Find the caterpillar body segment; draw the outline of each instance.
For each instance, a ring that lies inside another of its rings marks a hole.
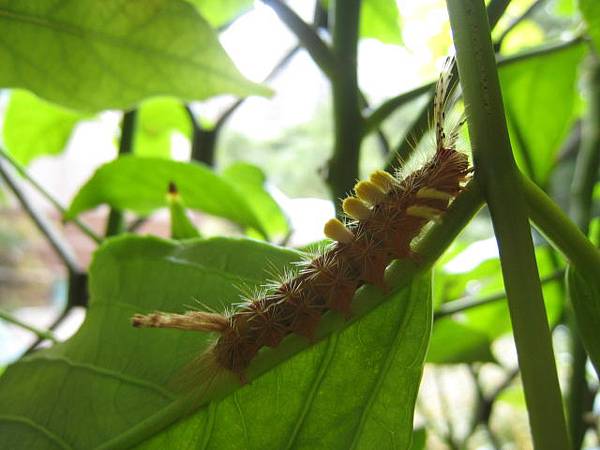
[[[444,129],[444,110],[448,93],[448,77],[442,76],[438,84],[434,115],[436,122],[436,149],[433,157],[420,168],[405,176],[393,175],[383,171],[375,171],[368,180],[357,182],[354,195],[343,200],[343,209],[348,218],[347,224],[333,218],[325,224],[324,232],[334,243],[313,258],[302,263],[294,273],[286,271],[282,279],[269,285],[262,294],[246,298],[237,309],[227,314],[192,312],[180,315],[157,313],[133,316],[133,325],[143,327],[165,327],[214,332],[219,336],[201,359],[203,365],[215,365],[215,371],[224,370],[233,372],[245,383],[245,371],[262,347],[277,347],[286,336],[294,333],[312,341],[322,316],[327,311],[334,311],[348,318],[351,314],[353,297],[357,288],[366,283],[387,291],[384,277],[385,269],[395,259],[416,258],[410,245],[428,222],[441,219],[455,197],[461,192],[464,181],[469,178],[471,171],[467,155],[455,149],[458,131],[455,127],[447,134]]]

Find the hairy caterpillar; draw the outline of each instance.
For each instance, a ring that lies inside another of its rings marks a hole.
[[[235,374],[244,384],[246,370],[260,349],[264,347],[277,347],[284,338],[293,333],[312,339],[323,313],[331,309],[349,318],[354,292],[365,282],[386,290],[383,273],[393,259],[418,258],[411,249],[411,243],[429,221],[438,219],[461,190],[471,171],[467,155],[455,149],[462,120],[445,132],[445,111],[449,93],[450,70],[445,70],[438,81],[434,105],[435,152],[432,158],[412,173],[394,176],[384,171],[375,171],[368,180],[358,182],[354,189],[356,195],[344,199],[342,207],[349,219],[345,225],[336,218],[325,223],[324,234],[335,242],[312,259],[301,264],[297,271],[286,271],[280,280],[264,287],[260,293],[246,297],[236,310],[223,314],[213,312],[189,311],[184,314],[173,314],[157,312],[145,315],[135,314],[131,321],[135,327],[155,327],[214,332],[220,335],[201,357],[201,364],[213,371],[225,370]]]

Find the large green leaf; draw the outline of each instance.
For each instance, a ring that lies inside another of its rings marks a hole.
[[[587,352],[596,370],[596,373],[600,376],[600,290],[597,280],[592,281],[585,278],[570,266],[567,272],[567,283],[571,302],[575,315],[579,332]]]
[[[111,108],[126,108],[147,97],[161,95],[170,95],[186,99],[201,99],[223,93],[242,95],[269,93],[266,89],[244,79],[221,47],[214,32],[192,5],[180,0],[66,0],[58,3],[53,0],[31,0],[24,2],[0,0],[0,25],[2,32],[0,43],[0,86],[27,88],[42,97],[75,109],[96,111]]]
[[[288,222],[286,217],[281,209],[269,192],[265,189],[266,177],[263,171],[259,168],[253,165],[243,162],[237,162],[227,167],[222,174],[224,178],[228,180],[237,187],[248,200],[253,211],[272,240],[285,237],[288,232]]]
[[[229,219],[244,226],[252,227],[264,235],[266,234],[260,222],[249,205],[251,198],[245,198],[232,183],[217,175],[207,167],[198,163],[186,163],[157,158],[144,158],[132,156],[123,156],[100,167],[84,185],[73,200],[65,216],[66,219],[71,219],[81,212],[105,203],[120,209],[135,211],[140,214],[147,214],[159,208],[168,206],[166,194],[169,183],[174,182],[187,207]]]
[[[402,43],[402,38],[400,26],[400,17],[396,1],[394,0],[364,0],[361,5],[360,28],[360,35],[363,37],[370,37],[375,38],[385,43],[398,44]]]
[[[530,175],[540,184],[545,182],[556,161],[556,155],[575,118],[577,93],[577,70],[585,50],[584,43],[564,48],[559,51],[544,53],[538,56],[519,60],[503,66],[499,72],[511,139],[517,161],[524,171]]]
[[[584,19],[588,26],[588,32],[593,41],[597,52],[600,48],[600,3],[596,0],[579,0],[578,2],[580,10]]]
[[[85,117],[83,115],[51,104],[26,91],[18,90],[13,90],[4,116],[3,133],[4,142],[9,152],[19,163],[26,165],[39,156],[60,154],[64,150],[76,124]]]
[[[172,98],[154,98],[143,102],[138,109],[137,121],[134,138],[134,151],[137,156],[146,156],[171,158],[171,138],[175,132],[179,132],[189,138],[191,134],[191,123],[189,118],[182,103]]]
[[[179,368],[200,352],[210,339],[202,333],[132,328],[128,319],[135,312],[156,310],[181,311],[196,299],[218,310],[238,300],[235,285],[262,283],[273,266],[281,267],[297,259],[300,254],[254,241],[219,238],[182,244],[149,237],[123,236],[107,241],[95,255],[90,270],[90,309],[79,332],[66,342],[30,356],[9,367],[0,380],[0,430],[4,447],[14,449],[63,448],[92,449],[102,445],[119,449],[141,442],[144,449],[187,448],[252,449],[307,448],[408,448],[412,432],[412,416],[431,325],[430,292],[428,276],[416,282],[340,332],[302,352],[222,400],[213,402],[188,416],[167,416],[175,396],[165,386]]]

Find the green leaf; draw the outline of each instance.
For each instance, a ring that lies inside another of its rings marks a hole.
[[[13,157],[22,165],[26,165],[38,157],[48,155],[56,155],[63,152],[76,124],[85,117],[84,115],[56,106],[40,99],[27,91],[12,90],[4,117],[3,136],[6,147]]]
[[[255,215],[258,219],[272,241],[284,237],[288,232],[289,227],[287,219],[280,207],[267,190],[265,189],[266,177],[263,171],[254,165],[242,162],[238,162],[229,166],[223,171],[222,176],[236,186],[241,193],[246,198]]]
[[[491,351],[491,341],[489,337],[482,332],[448,318],[444,318],[435,322],[434,324],[430,346],[426,362],[440,364],[448,364],[482,362],[497,362]]]
[[[215,28],[224,25],[252,8],[253,2],[252,0],[187,0],[191,3],[196,6],[202,16]]]
[[[194,412],[182,411],[169,428],[165,414],[174,401],[173,393],[164,387],[181,366],[193,359],[212,339],[201,333],[159,329],[134,329],[129,325],[132,313],[157,310],[180,311],[195,298],[218,310],[239,300],[235,285],[263,283],[271,266],[282,267],[299,258],[298,253],[254,241],[219,238],[203,241],[179,243],[154,238],[125,235],[108,241],[96,253],[90,269],[90,309],[79,332],[63,344],[36,353],[9,367],[0,381],[0,429],[5,447],[16,450],[38,448],[127,448],[143,441],[141,448],[216,448],[223,449],[330,448],[408,448],[412,433],[413,411],[431,324],[430,281],[425,276],[343,330],[294,356],[224,399]]]
[[[584,43],[557,51],[519,60],[503,66],[499,72],[511,139],[518,165],[539,184],[545,183],[556,161],[557,153],[575,118],[577,94],[577,72],[579,64],[585,52]]]
[[[143,102],[138,109],[137,124],[134,137],[134,150],[136,155],[140,156],[163,157],[167,159],[171,157],[171,138],[175,132],[179,132],[188,138],[191,134],[191,125],[190,120],[181,101],[176,100],[172,98],[155,98]]]
[[[201,237],[199,232],[187,215],[182,199],[174,183],[169,186],[169,192],[167,196],[167,200],[169,204],[171,231],[171,239],[186,239],[190,238]]]
[[[360,35],[363,37],[368,37],[377,39],[384,43],[395,44],[402,44],[402,36],[400,26],[400,17],[397,5],[395,0],[364,0],[361,5],[360,28]]]
[[[600,49],[600,3],[596,0],[579,0],[578,2],[579,8],[588,28],[588,33],[592,39],[596,50]]]
[[[567,271],[567,284],[570,298],[576,318],[578,330],[583,342],[584,346],[597,373],[600,377],[600,288],[597,280],[592,281],[585,278],[570,266]]]
[[[65,215],[65,219],[69,220],[84,211],[105,203],[120,210],[130,210],[145,216],[154,210],[168,206],[166,194],[168,185],[172,182],[176,185],[188,208],[199,210],[217,216],[229,219],[241,225],[252,227],[262,234],[266,234],[259,220],[249,206],[249,202],[232,183],[219,176],[202,164],[179,162],[156,158],[144,158],[132,156],[123,156],[100,167],[78,192]]]
[[[24,2],[0,0],[0,26],[3,32],[0,47],[0,86],[25,88],[48,100],[76,109],[94,111],[112,108],[127,109],[144,98],[161,95],[170,95],[184,99],[201,99],[224,93],[246,96],[252,94],[267,95],[270,91],[243,78],[224,51],[212,29],[190,4],[180,0],[152,0],[142,1],[120,0],[65,0],[58,4],[53,0],[32,0]]]

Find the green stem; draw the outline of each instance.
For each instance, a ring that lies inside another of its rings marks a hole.
[[[35,334],[39,339],[44,340],[51,340],[54,344],[58,342],[52,333],[48,331],[42,330],[34,326],[28,324],[22,321],[6,311],[0,309],[0,319],[13,324],[31,332]]]
[[[4,159],[26,180],[63,216],[66,214],[66,208],[58,202],[58,200],[51,194],[45,188],[29,175],[21,165],[7,153],[4,149],[0,148],[0,156]],[[83,233],[98,244],[103,240],[90,228],[77,218],[71,220]]]
[[[363,121],[360,110],[360,99],[357,81],[356,61],[360,10],[360,0],[333,1],[333,50],[337,63],[336,68],[331,79],[332,89],[335,130],[333,154],[329,162],[327,180],[334,200],[344,198],[351,190],[358,177],[358,169],[360,148],[362,139],[362,129]],[[336,201],[336,209],[340,212],[340,202]]]
[[[507,36],[521,23],[525,20],[529,18],[539,7],[541,7],[546,0],[535,0],[525,11],[525,12],[511,22],[496,41],[494,46],[496,51],[499,52],[504,41]]]
[[[457,57],[477,176],[490,211],[499,249],[504,281],[534,444],[536,448],[565,450],[570,448],[551,340],[528,220],[527,207],[520,177],[512,154],[502,101],[489,24],[482,0],[447,0],[447,4]]]
[[[506,292],[498,292],[493,294],[479,298],[465,297],[450,301],[441,305],[438,310],[434,312],[434,319],[437,320],[461,312],[474,308],[506,299]],[[541,278],[541,283],[544,284],[562,279],[566,271],[560,270],[552,274]]]
[[[595,52],[591,52],[588,59],[584,78],[587,96],[589,100],[587,110],[582,123],[581,145],[577,156],[571,192],[570,211],[570,216],[584,234],[588,234],[592,214],[593,192],[600,164],[600,61]],[[581,339],[573,309],[568,309],[567,323],[571,337],[572,370],[569,380],[569,387],[567,403],[569,425],[574,450],[581,448],[584,436],[588,426],[584,419],[584,415],[593,408],[592,399],[586,377],[587,354]]]
[[[133,153],[133,147],[134,135],[137,117],[137,112],[135,109],[130,111],[124,112],[121,125],[121,135],[119,143],[118,156]],[[122,211],[115,208],[111,208],[107,221],[105,236],[107,237],[119,234],[124,231],[124,219]]]
[[[561,208],[546,195],[544,191],[527,178],[522,176],[519,184],[523,187],[527,200],[530,217],[536,227],[546,238],[550,242],[563,253],[566,258],[582,273],[594,280],[600,280],[600,253],[573,222],[567,217]]]
[[[575,223],[577,224],[584,234],[588,234],[591,216],[593,191],[597,180],[597,176],[600,165],[600,58],[594,54],[589,57],[586,80],[588,104],[587,112],[582,123],[581,144],[576,162],[571,192],[570,215]]]
[[[346,321],[340,315],[326,313],[320,322],[313,344],[346,327],[363,317],[382,303],[389,295],[408,285],[414,277],[430,268],[468,223],[482,205],[481,198],[475,182],[471,182],[466,189],[452,204],[440,222],[431,227],[417,244],[414,250],[419,254],[418,262],[411,260],[395,261],[386,271],[386,282],[390,289],[390,294],[384,295],[376,288],[366,285],[359,289],[353,302],[356,307],[350,320]],[[102,445],[99,449],[113,449],[128,448],[146,439],[160,430],[165,428],[184,415],[212,401],[221,399],[240,388],[239,381],[233,376],[227,379],[223,378],[208,388],[204,387],[198,393],[178,399],[156,414],[112,440]],[[250,382],[308,347],[306,340],[298,336],[290,335],[276,349],[262,349],[253,361],[247,373],[247,377]]]

